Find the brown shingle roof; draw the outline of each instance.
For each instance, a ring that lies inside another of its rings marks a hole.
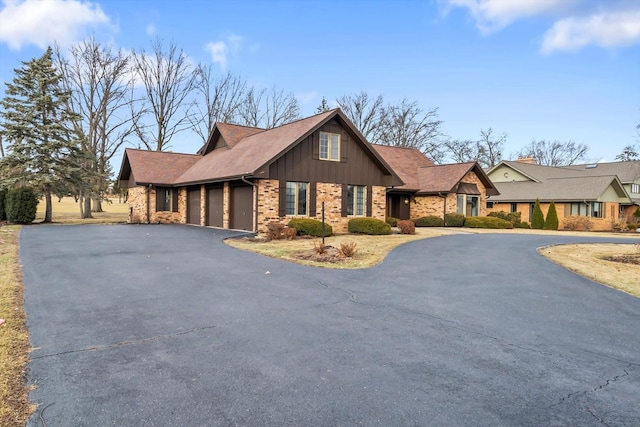
[[[432,166],[435,164],[418,150],[414,148],[395,147],[382,145],[372,144],[372,146],[386,162],[396,173],[405,184],[393,188],[410,191],[417,191],[420,187],[418,176],[418,168],[425,166]]]
[[[136,185],[145,185],[151,183],[157,185],[171,185],[176,178],[202,158],[198,155],[164,152],[142,150],[126,148],[122,168],[120,175],[121,178],[130,179],[131,170],[136,172],[133,175]]]
[[[423,167],[418,170],[418,175],[420,186],[419,193],[443,193],[454,192],[457,185],[461,180],[476,164],[475,162],[461,163]]]
[[[548,179],[543,182],[524,181],[518,182],[499,182],[495,184],[501,195],[491,197],[490,201],[499,202],[514,202],[518,201],[529,202],[534,202],[536,198],[546,202],[552,201],[559,202],[582,201],[598,201],[609,187],[613,186],[620,198],[627,198],[626,194],[620,182],[614,174],[606,176],[589,176],[556,178]],[[614,200],[600,200],[604,201],[616,201]]]
[[[245,138],[249,136],[257,134],[265,131],[265,129],[242,126],[233,124],[223,123],[217,123],[216,126],[227,144],[232,147],[236,145],[240,141]]]

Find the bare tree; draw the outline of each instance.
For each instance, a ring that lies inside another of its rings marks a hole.
[[[623,148],[622,152],[615,157],[615,160],[622,161],[629,161],[640,160],[640,147],[634,144],[632,145],[628,145]]]
[[[440,163],[444,157],[442,145],[438,139],[441,135],[440,128],[442,121],[437,119],[438,108],[425,111],[419,108],[416,101],[411,102],[403,98],[400,104],[388,106],[384,110],[377,142],[381,144],[394,146],[416,148],[432,159],[435,163]]]
[[[246,81],[230,73],[219,76],[214,75],[212,64],[204,65],[200,64],[195,71],[197,77],[194,87],[198,97],[194,107],[194,113],[189,117],[194,130],[205,142],[212,131],[216,122],[231,123],[237,121],[244,96]]]
[[[367,92],[362,92],[349,95],[344,95],[336,100],[340,108],[368,141],[372,143],[378,143],[382,125],[382,119],[384,115],[384,101],[381,94],[374,98],[369,96]]]
[[[487,129],[488,130],[481,129],[480,134],[480,138],[477,142],[477,160],[483,168],[491,168],[498,164],[502,159],[502,151],[507,138],[505,132],[497,136],[491,128]]]
[[[91,211],[102,212],[101,197],[106,191],[111,172],[109,162],[134,131],[135,114],[130,114],[135,102],[133,98],[133,78],[131,72],[129,55],[115,50],[110,46],[102,45],[92,38],[70,48],[70,59],[65,59],[58,46],[56,49],[56,63],[62,74],[64,87],[72,94],[68,101],[71,109],[80,115],[81,119],[75,123],[76,127],[75,132],[79,139],[84,156],[78,157],[78,161],[85,163],[84,168],[87,174],[83,180],[85,185],[80,188],[81,217],[91,217]],[[94,201],[92,210],[90,201],[92,197]]]
[[[192,128],[193,124],[189,119],[190,102],[188,102],[196,81],[196,75],[185,53],[172,42],[165,50],[161,39],[156,39],[152,44],[152,51],[149,55],[145,50],[133,51],[133,61],[137,75],[144,87],[145,113],[134,121],[134,130],[144,145],[150,150],[162,151],[168,148],[171,140],[177,133]],[[152,124],[144,120],[151,115]]]
[[[478,142],[473,140],[457,140],[459,139],[452,140],[450,139],[443,142],[443,146],[447,151],[446,156],[448,160],[457,163],[461,163],[473,161],[477,161],[479,156],[478,149]]]
[[[561,142],[555,139],[553,142],[545,140],[533,140],[530,144],[526,146],[518,152],[518,157],[528,157],[535,158],[537,164],[549,166],[564,166],[576,164],[578,162],[585,159],[589,149],[587,145],[583,144],[578,144],[573,141]]]
[[[242,125],[267,129],[269,129],[286,124],[299,119],[300,115],[300,109],[298,101],[293,93],[285,93],[282,90],[278,91],[274,86],[269,90],[252,87],[247,90],[245,94],[244,99],[239,110],[239,117],[237,123]]]

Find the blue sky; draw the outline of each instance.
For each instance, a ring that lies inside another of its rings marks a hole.
[[[55,41],[67,47],[90,35],[124,49],[145,48],[157,36],[180,45],[194,62],[213,63],[222,72],[230,71],[247,79],[252,84],[293,92],[300,100],[303,116],[312,115],[324,95],[331,104],[341,95],[364,91],[395,103],[405,98],[416,101],[424,109],[438,107],[444,134],[457,139],[477,139],[481,129],[491,128],[497,133],[507,133],[506,158],[534,139],[570,140],[590,146],[589,160],[611,160],[627,145],[640,142],[635,126],[640,122],[640,0],[522,0],[322,1],[108,0],[89,2],[81,0],[0,0],[0,81],[10,81],[19,62],[39,56],[47,45]],[[183,134],[171,144],[173,151],[195,152],[201,143],[195,135]]]

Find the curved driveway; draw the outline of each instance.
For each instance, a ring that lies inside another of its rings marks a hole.
[[[185,226],[120,225],[116,226],[24,226],[20,236],[20,258],[23,265],[27,322],[33,347],[28,373],[32,400],[40,405],[28,426],[48,425],[189,426],[435,425],[640,426],[640,300],[582,278],[538,256],[535,248],[552,243],[586,241],[571,237],[491,234],[446,236],[409,243],[394,250],[381,265],[370,269],[341,271],[295,265],[227,247],[221,240],[234,232]]]

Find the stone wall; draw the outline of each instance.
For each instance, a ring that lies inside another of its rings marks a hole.
[[[178,189],[174,189],[174,191],[178,191],[178,212],[166,211],[156,211],[156,187],[152,187],[149,198],[150,202],[150,223],[159,223],[163,224],[178,223],[186,224],[187,220],[187,189],[183,187]]]
[[[129,210],[128,223],[137,224],[148,222],[147,215],[147,187],[139,186],[128,188],[128,200]]]

